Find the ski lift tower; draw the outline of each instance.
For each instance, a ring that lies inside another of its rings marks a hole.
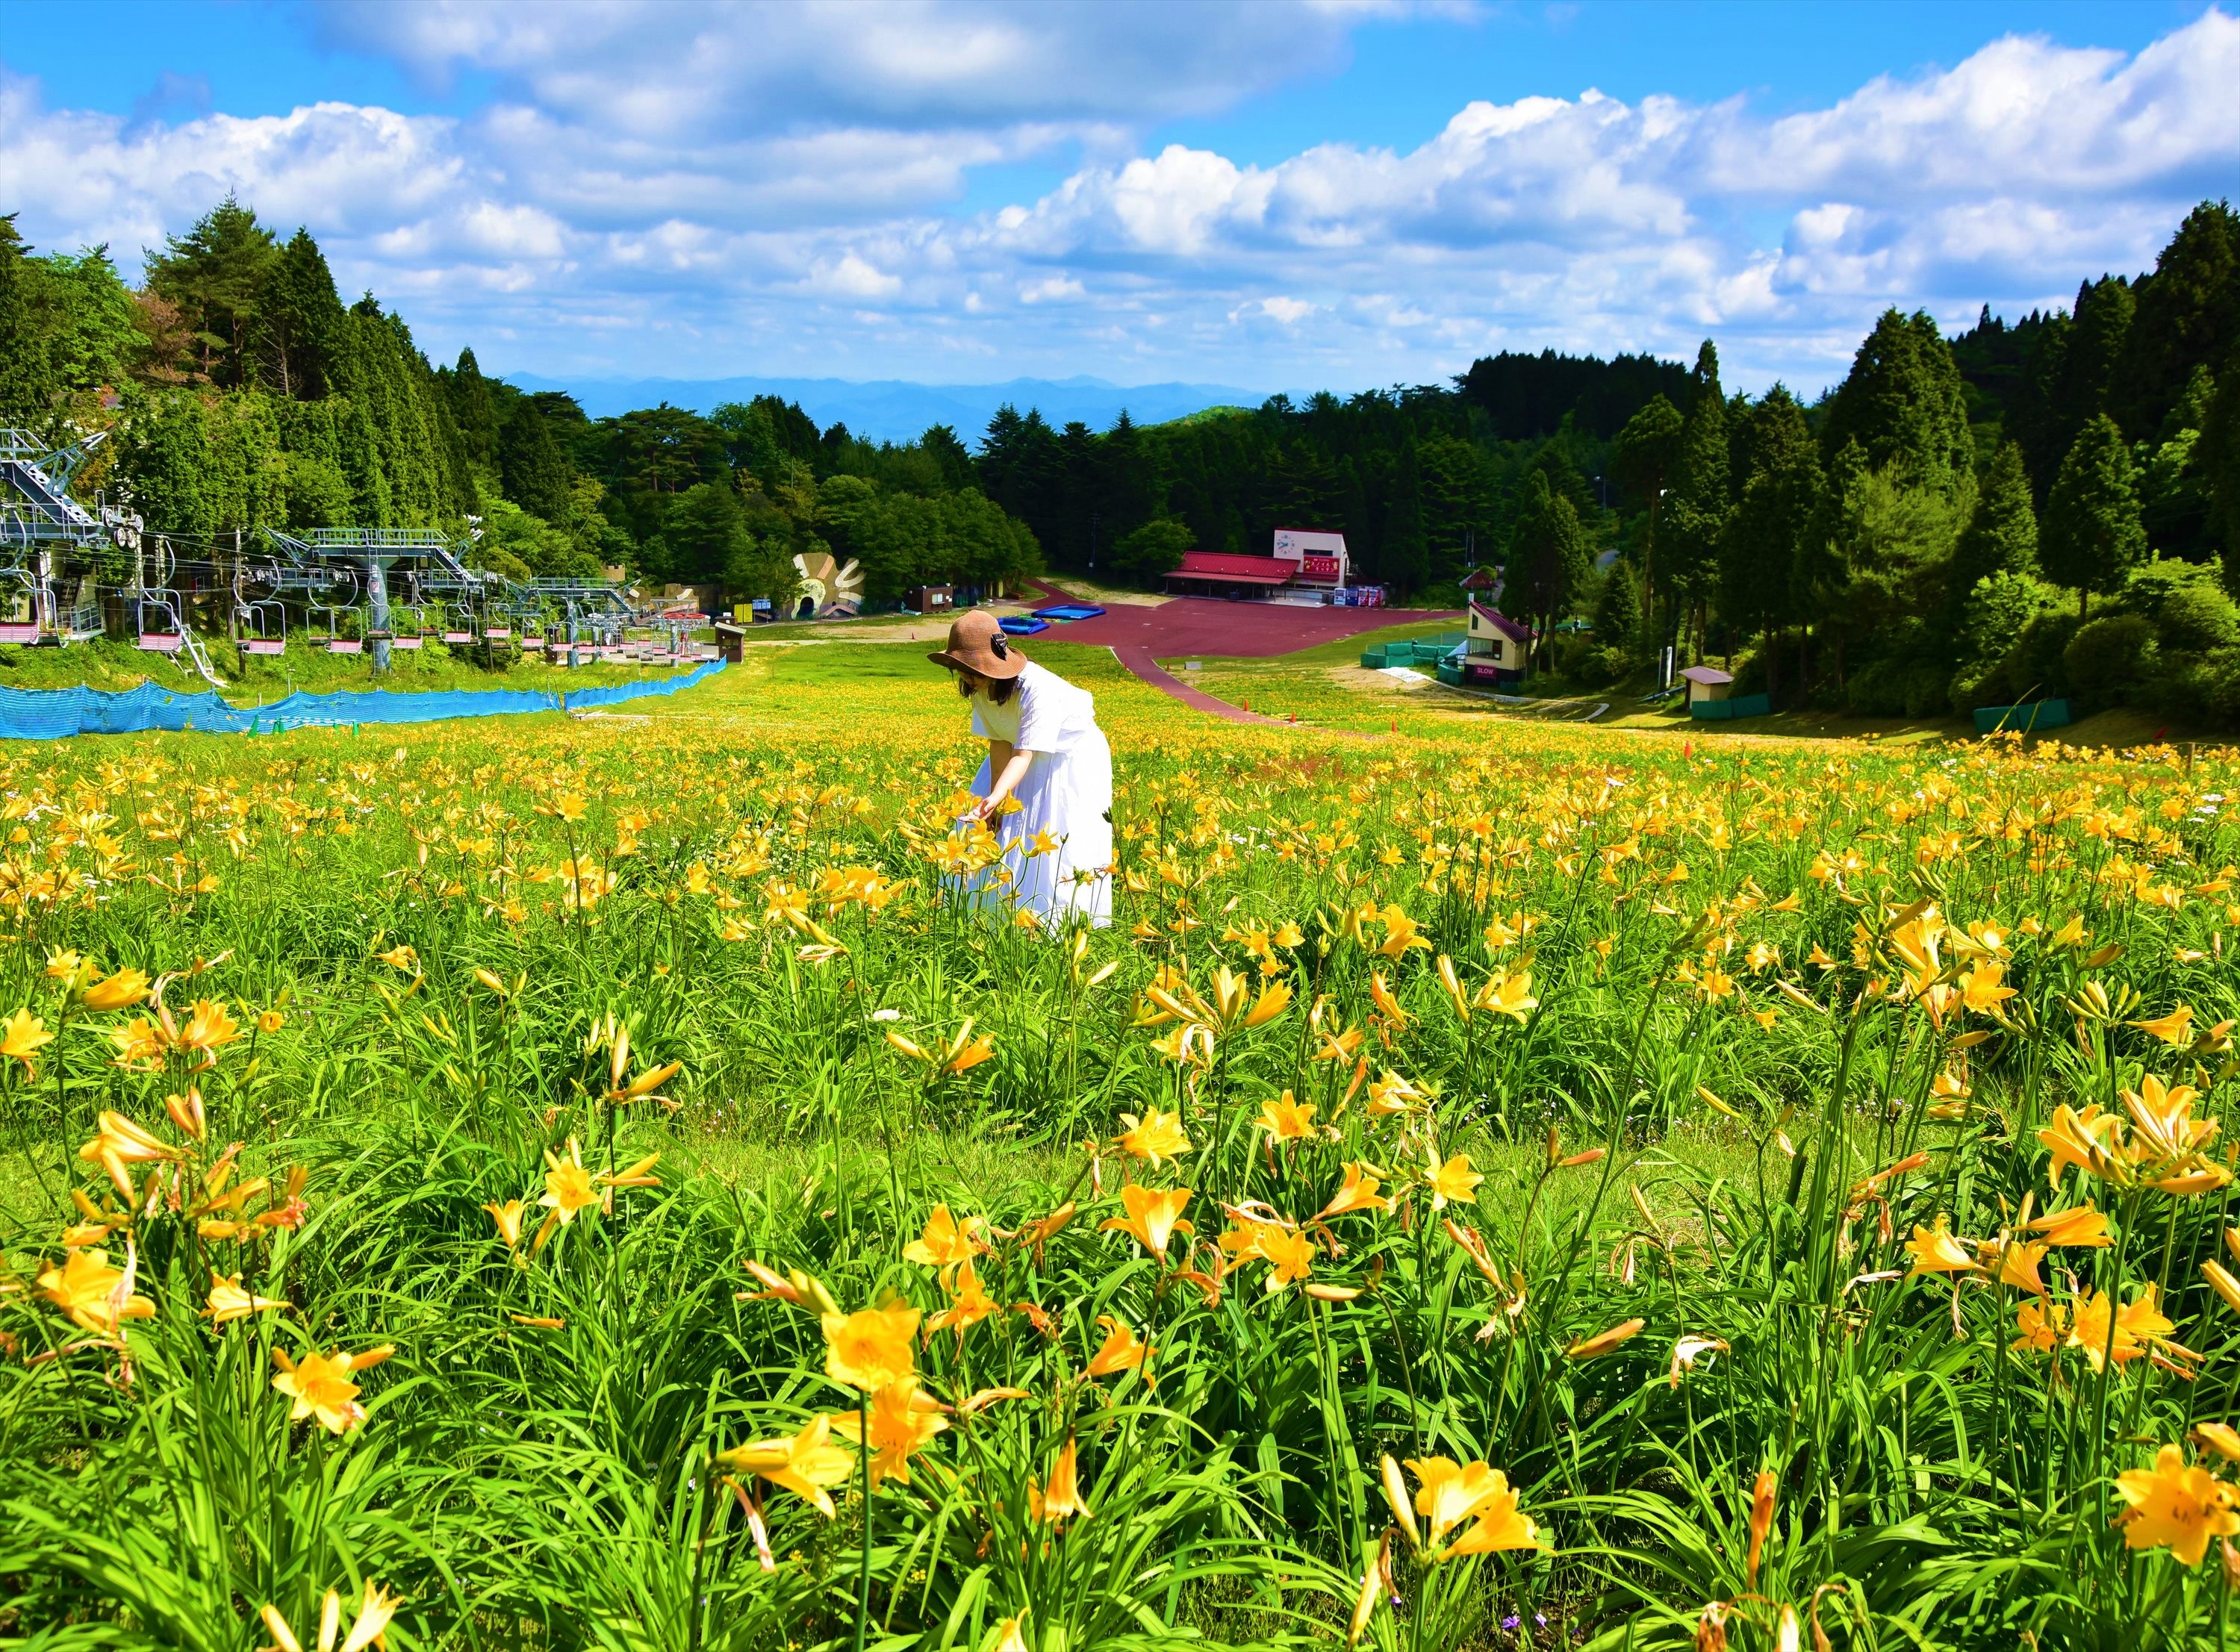
[[[77,563],[83,580],[78,598],[90,597],[91,581],[84,564],[95,547],[106,543],[138,554],[143,525],[141,517],[104,506],[96,514],[79,503],[68,491],[72,476],[109,433],[97,432],[59,448],[52,448],[26,430],[0,428],[0,593],[11,586],[27,610],[21,618],[0,622],[0,642],[36,643],[50,638],[58,644],[99,636],[103,629],[98,601],[75,600],[66,608],[58,603],[54,588],[62,557]]]
[[[378,673],[390,669],[391,639],[389,577],[401,564],[418,572],[428,584],[454,584],[464,590],[477,590],[497,578],[469,567],[463,557],[473,543],[472,536],[462,539],[437,530],[326,528],[300,536],[275,530],[270,536],[277,546],[295,563],[303,567],[347,567],[360,576],[369,606],[367,639],[373,643],[373,666]]]

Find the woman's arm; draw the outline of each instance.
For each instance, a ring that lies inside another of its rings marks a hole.
[[[1031,762],[1032,753],[1015,750],[1009,742],[990,738],[989,763],[990,779],[990,792],[977,806],[975,815],[983,821],[994,818],[1024,776]]]

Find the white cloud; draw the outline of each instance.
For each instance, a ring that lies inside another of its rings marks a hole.
[[[1070,301],[1085,297],[1086,290],[1081,282],[1070,276],[1053,276],[1021,285],[1018,296],[1023,303],[1031,304]]]
[[[838,296],[859,299],[890,297],[902,291],[903,283],[899,277],[878,270],[853,251],[846,252],[837,262],[818,265],[811,282],[816,290]]]
[[[1360,7],[1040,8],[958,0],[896,0],[880,9],[700,7],[609,0],[532,9],[439,0],[371,6],[337,1],[321,13],[336,38],[385,50],[420,75],[495,77],[500,95],[465,118],[323,103],[269,117],[126,117],[43,108],[36,83],[0,76],[0,200],[37,243],[110,243],[126,263],[233,189],[283,231],[308,223],[345,288],[396,296],[430,347],[512,340],[495,365],[560,374],[828,371],[843,358],[878,376],[932,372],[960,354],[991,355],[1012,370],[1353,386],[1437,377],[1488,349],[1649,350],[1684,356],[1707,331],[1749,370],[1814,390],[1837,375],[1874,313],[1890,303],[1956,317],[2064,299],[2082,276],[2144,267],[2186,208],[2240,175],[2240,21],[2215,10],[2133,56],[2009,37],[1947,70],[1872,81],[1827,108],[1763,119],[1746,103],[1543,96],[1467,104],[1413,150],[1327,143],[1258,165],[1198,145],[1142,143],[1161,120],[1210,110],[1337,64]],[[966,214],[955,208],[977,169],[1057,158],[1080,156],[1054,186]]]

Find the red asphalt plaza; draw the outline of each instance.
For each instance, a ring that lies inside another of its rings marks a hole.
[[[1049,630],[1020,640],[1030,657],[1037,641],[1143,649],[1157,659],[1188,656],[1270,657],[1373,630],[1412,622],[1461,618],[1458,611],[1299,606],[1282,603],[1180,597],[1154,607],[1115,603],[1098,617],[1066,623],[1053,622]]]

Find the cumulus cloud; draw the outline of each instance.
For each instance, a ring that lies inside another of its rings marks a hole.
[[[2230,88],[2240,83],[2240,21],[2214,10],[2133,56],[2010,36],[1948,70],[1873,80],[1827,108],[1763,118],[1742,97],[1710,103],[1584,93],[1469,103],[1412,150],[1324,143],[1267,165],[1150,137],[1159,124],[1337,64],[1361,7],[1025,8],[969,0],[895,0],[870,29],[854,8],[704,8],[611,0],[527,10],[432,0],[369,6],[337,0],[319,15],[336,40],[386,52],[419,75],[495,77],[498,95],[464,118],[328,103],[254,119],[212,112],[122,117],[43,107],[36,82],[0,77],[0,203],[42,244],[110,242],[127,261],[233,190],[282,230],[309,224],[346,285],[398,296],[431,348],[503,339],[492,364],[543,372],[938,374],[959,356],[989,356],[1013,370],[1348,386],[1435,378],[1497,348],[1688,352],[1708,332],[1745,383],[1783,376],[1809,391],[1835,377],[1874,313],[1890,303],[1958,321],[1984,301],[2009,309],[2060,300],[2083,274],[2143,268],[2192,201],[2226,190],[2240,157]],[[956,206],[976,168],[1071,155],[1056,186],[969,213]]]

